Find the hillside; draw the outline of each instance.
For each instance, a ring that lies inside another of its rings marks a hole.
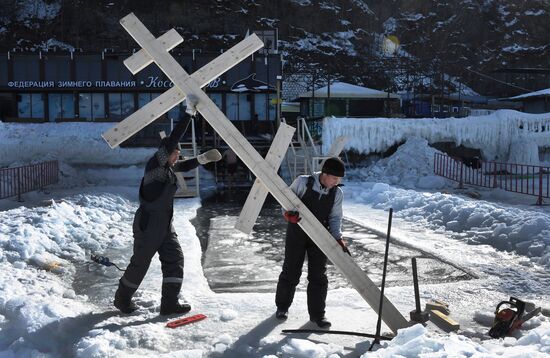
[[[418,1],[404,0],[377,1],[349,0],[232,0],[143,1],[35,0],[18,1],[0,0],[0,46],[2,51],[71,48],[84,51],[96,51],[106,48],[115,51],[129,51],[137,46],[118,23],[118,19],[133,11],[156,36],[173,27],[185,38],[181,50],[197,49],[218,51],[239,41],[248,31],[278,29],[279,48],[285,59],[285,74],[317,71],[324,77],[337,78],[375,87],[396,90],[408,90],[419,87],[436,88],[442,80],[449,91],[456,90],[446,74],[454,77],[481,94],[490,91],[478,73],[490,74],[501,68],[548,68],[550,55],[550,2],[546,0],[459,0],[455,1],[435,0]],[[532,90],[540,89],[545,84],[529,81]],[[518,94],[520,90],[508,87],[504,94]]]

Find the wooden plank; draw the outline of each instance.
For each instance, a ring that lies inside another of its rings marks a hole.
[[[180,102],[185,98],[185,93],[180,90],[176,85],[122,121],[102,134],[102,136],[107,142],[111,148],[115,148],[140,130],[161,116]],[[229,69],[249,56],[262,47],[263,44],[257,35],[253,34],[237,44],[191,75],[190,79],[199,84],[201,88],[206,85]],[[136,18],[132,13],[121,20],[121,25]],[[164,45],[159,44],[164,51]],[[150,34],[150,39],[154,37]]]
[[[460,328],[460,324],[451,318],[440,311],[436,310],[430,310],[430,321],[431,321],[446,332],[456,331]]]
[[[248,167],[264,184],[279,203],[287,210],[298,210],[302,218],[299,225],[343,274],[373,309],[378,310],[380,297],[380,291],[372,281],[352,259],[345,253],[327,230],[315,217],[311,212],[260,155],[246,139],[202,90],[197,82],[186,73],[176,60],[167,53],[135,16],[131,19],[126,16],[125,28],[148,53],[176,86],[182,89],[185,93],[195,95],[198,99],[197,109],[222,138],[226,142]],[[384,321],[394,332],[401,328],[407,327],[409,323],[388,299],[384,297],[384,306],[381,314]]]
[[[326,156],[331,157],[338,157],[347,143],[348,139],[346,136],[338,136],[332,144],[329,150],[326,155]]]
[[[251,189],[246,201],[236,222],[235,228],[246,234],[250,234],[260,212],[263,204],[269,192],[259,179],[256,179],[254,184]],[[284,158],[295,131],[296,129],[282,122],[266,156],[265,160],[276,173]]]
[[[130,71],[134,75],[147,66],[153,62],[153,60],[147,53],[143,48],[125,60],[124,61],[125,65]],[[183,39],[175,29],[171,29],[158,38],[158,42],[159,40],[167,52],[174,48],[178,45],[183,42]]]
[[[186,97],[183,91],[176,87],[173,87],[168,90],[157,97],[140,109],[129,116],[119,123],[102,134],[102,136],[107,142],[111,148],[115,148],[140,130],[158,118],[179,103]]]

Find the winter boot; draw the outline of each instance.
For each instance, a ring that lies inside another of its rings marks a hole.
[[[329,328],[331,326],[331,322],[326,319],[326,317],[322,316],[324,317],[316,318],[311,317],[310,319],[311,321],[316,323],[318,327],[325,329]]]
[[[123,313],[128,314],[133,312],[139,308],[133,303],[131,299],[133,294],[135,293],[136,289],[130,288],[126,286],[120,281],[118,288],[115,294],[114,305],[119,310]]]
[[[163,315],[181,314],[185,314],[189,312],[191,310],[191,306],[189,304],[185,303],[182,304],[176,301],[177,302],[171,303],[165,303],[164,300],[161,304],[160,310],[160,314]]]
[[[278,309],[277,310],[275,314],[275,317],[280,320],[286,320],[288,317],[288,312],[286,310]]]
[[[185,303],[181,304],[178,301],[178,297],[181,287],[181,283],[162,283],[162,295],[160,311],[160,315],[185,314],[191,310],[191,306]]]

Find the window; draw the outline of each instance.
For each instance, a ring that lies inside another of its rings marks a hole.
[[[238,120],[238,94],[230,93],[229,92],[226,96],[226,114],[228,119],[231,120]]]
[[[311,99],[309,100],[310,108],[309,113],[311,113],[311,116],[315,117],[324,116],[324,107],[325,103],[324,99],[315,99],[313,102]]]
[[[263,121],[267,120],[267,110],[268,106],[267,101],[267,95],[265,94],[255,94],[255,100],[254,111],[258,116],[258,120]]]
[[[75,117],[74,104],[74,95],[69,93],[70,94],[64,94],[54,93],[52,94],[48,94],[48,101],[49,113],[48,117],[49,121],[53,122],[57,119],[73,118]]]
[[[31,94],[18,94],[18,118],[44,118],[44,107],[43,94],[39,93],[35,93]]]
[[[269,120],[274,121],[276,118],[276,98],[277,98],[276,94],[255,94],[255,104],[254,106],[255,114],[258,114],[258,120],[263,121]]]
[[[113,119],[122,119],[126,117],[134,111],[134,98],[132,93],[108,93],[109,107],[109,117]]]
[[[81,119],[91,121],[95,119],[101,119],[105,118],[105,108],[104,93],[79,93],[79,115]]]
[[[436,113],[440,111],[440,106],[438,105],[432,105],[432,113]]]
[[[219,93],[209,93],[208,95],[210,98],[216,105],[219,109],[222,109],[222,95]]]
[[[141,108],[150,102],[155,98],[159,96],[159,93],[138,93],[138,108]]]
[[[346,100],[344,99],[335,99],[331,98],[326,100],[327,110],[327,115],[332,115],[338,117],[344,117],[347,115],[346,112]]]
[[[181,107],[180,109],[181,103],[171,109],[167,112],[168,118],[174,120],[174,121],[178,121],[182,118],[180,116],[181,114]]]
[[[276,120],[276,102],[277,98],[276,94],[269,94],[269,103],[268,101],[269,114],[268,119],[272,121]]]
[[[226,96],[226,105],[227,115],[228,119],[233,120],[239,120],[243,121],[247,120],[251,120],[251,113],[250,109],[251,105],[249,99],[249,94],[242,94],[228,93]]]

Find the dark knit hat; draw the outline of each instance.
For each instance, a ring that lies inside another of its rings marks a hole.
[[[339,177],[344,177],[345,175],[345,166],[343,161],[336,157],[332,157],[325,160],[322,166],[321,172],[327,174],[333,175]]]

